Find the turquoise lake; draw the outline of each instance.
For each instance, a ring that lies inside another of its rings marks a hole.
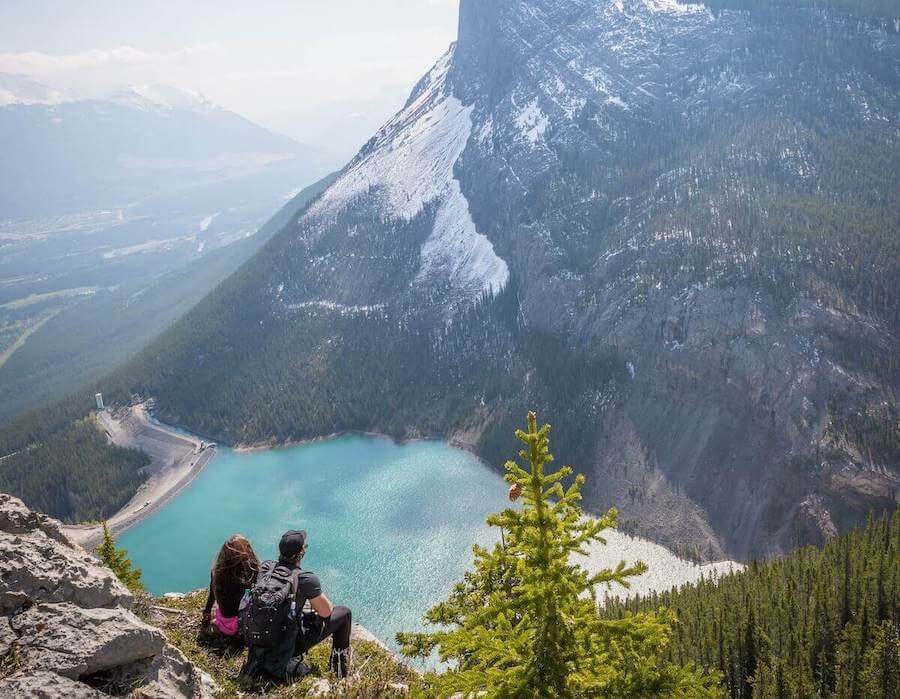
[[[309,532],[309,551],[303,566],[317,574],[333,603],[351,606],[356,620],[392,646],[396,631],[422,629],[422,613],[445,597],[472,562],[472,543],[491,544],[499,535],[485,524],[486,515],[504,508],[506,487],[500,476],[472,455],[439,442],[414,442],[401,445],[380,437],[346,436],[325,441],[276,450],[236,452],[224,447],[190,486],[160,511],[121,535],[118,543],[127,549],[151,593],[184,592],[208,586],[211,563],[222,543],[235,532],[248,536],[261,560],[275,556],[280,535],[287,529],[302,528]]]

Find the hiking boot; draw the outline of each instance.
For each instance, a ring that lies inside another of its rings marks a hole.
[[[297,656],[299,657],[292,658],[286,669],[285,680],[288,683],[292,683],[300,680],[312,673],[312,669],[305,661],[304,656]]]
[[[331,653],[329,665],[330,670],[339,678],[344,678],[349,675],[351,662],[351,649],[347,648],[342,650],[333,649]]]

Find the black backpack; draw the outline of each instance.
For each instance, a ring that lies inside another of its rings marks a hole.
[[[295,641],[298,631],[297,613],[301,611],[294,608],[300,570],[272,561],[266,561],[261,565],[256,584],[251,591],[242,626],[244,637],[250,647],[271,648],[285,644],[289,639],[291,644]]]

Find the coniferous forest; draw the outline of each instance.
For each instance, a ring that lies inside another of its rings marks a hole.
[[[109,516],[127,503],[146,477],[141,470],[151,462],[144,452],[112,445],[91,415],[31,436],[36,438],[5,443],[13,447],[0,462],[0,491],[21,494],[31,507],[69,522],[98,520]]]
[[[678,664],[694,661],[706,669],[721,671],[728,694],[736,699],[831,697],[838,699],[890,699],[900,696],[900,514],[871,519],[866,526],[829,541],[822,549],[807,546],[782,559],[751,563],[744,571],[716,580],[707,580],[667,593],[632,600],[607,602],[603,613],[610,619],[667,606],[679,618],[665,657]]]

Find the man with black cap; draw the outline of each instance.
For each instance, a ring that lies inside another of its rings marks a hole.
[[[348,676],[350,664],[350,639],[352,624],[350,609],[344,606],[334,606],[322,590],[316,574],[301,569],[300,564],[307,550],[307,535],[305,531],[292,530],[285,533],[279,543],[279,561],[265,561],[261,566],[257,583],[251,596],[250,615],[253,615],[253,596],[259,597],[263,617],[273,609],[281,595],[279,589],[291,592],[288,629],[276,629],[274,633],[266,629],[255,629],[255,619],[250,619],[247,623],[249,652],[244,672],[253,675],[268,675],[278,679],[290,681],[303,674],[302,656],[310,649],[328,637],[332,636],[332,650],[329,668],[340,678]],[[271,637],[278,639],[275,643],[268,643]],[[258,642],[254,643],[254,633]]]

